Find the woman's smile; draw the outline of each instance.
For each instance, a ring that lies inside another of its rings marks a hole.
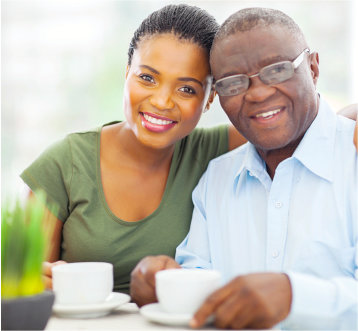
[[[147,130],[158,133],[164,132],[169,130],[175,126],[177,122],[165,117],[157,115],[152,113],[148,113],[140,112],[140,115],[142,120],[142,124]]]

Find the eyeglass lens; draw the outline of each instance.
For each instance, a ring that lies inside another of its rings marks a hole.
[[[282,82],[291,78],[294,72],[294,68],[292,62],[288,61],[285,61],[277,63],[265,67],[261,69],[258,75],[261,81],[266,84],[270,85]],[[249,86],[250,82],[249,76],[242,74],[244,75],[237,75],[232,77],[228,77],[221,81],[218,81],[215,85],[218,94],[222,96],[228,96],[240,94],[247,90]]]

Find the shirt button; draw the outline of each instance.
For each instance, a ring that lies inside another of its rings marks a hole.
[[[277,201],[275,203],[275,207],[277,208],[281,208],[283,204],[281,203],[283,202]]]
[[[275,258],[277,258],[279,255],[280,254],[278,250],[274,250],[272,253],[272,257]]]

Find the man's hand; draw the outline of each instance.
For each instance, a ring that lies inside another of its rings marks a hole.
[[[137,265],[131,274],[131,278],[130,291],[131,299],[140,307],[146,304],[157,302],[157,299],[155,291],[155,273],[161,270],[167,269],[180,268],[180,265],[172,258],[168,256],[162,255],[157,256],[149,256],[142,259]]]
[[[190,324],[192,328],[200,328],[211,314],[215,316],[215,326],[220,328],[245,329],[259,329],[270,328],[287,317],[290,311],[292,298],[291,284],[287,275],[280,273],[259,273],[236,277],[229,283],[212,294],[207,299],[195,314]]]

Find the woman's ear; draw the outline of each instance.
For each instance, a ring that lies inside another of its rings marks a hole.
[[[212,103],[216,95],[216,92],[214,88],[212,87],[207,103],[203,112],[207,112],[209,110],[210,106]]]
[[[125,78],[126,80],[129,72],[130,67],[127,63],[126,67]]]
[[[310,66],[311,74],[313,79],[314,85],[316,85],[318,80],[319,74],[319,56],[317,52],[314,52],[309,55],[310,57]]]

